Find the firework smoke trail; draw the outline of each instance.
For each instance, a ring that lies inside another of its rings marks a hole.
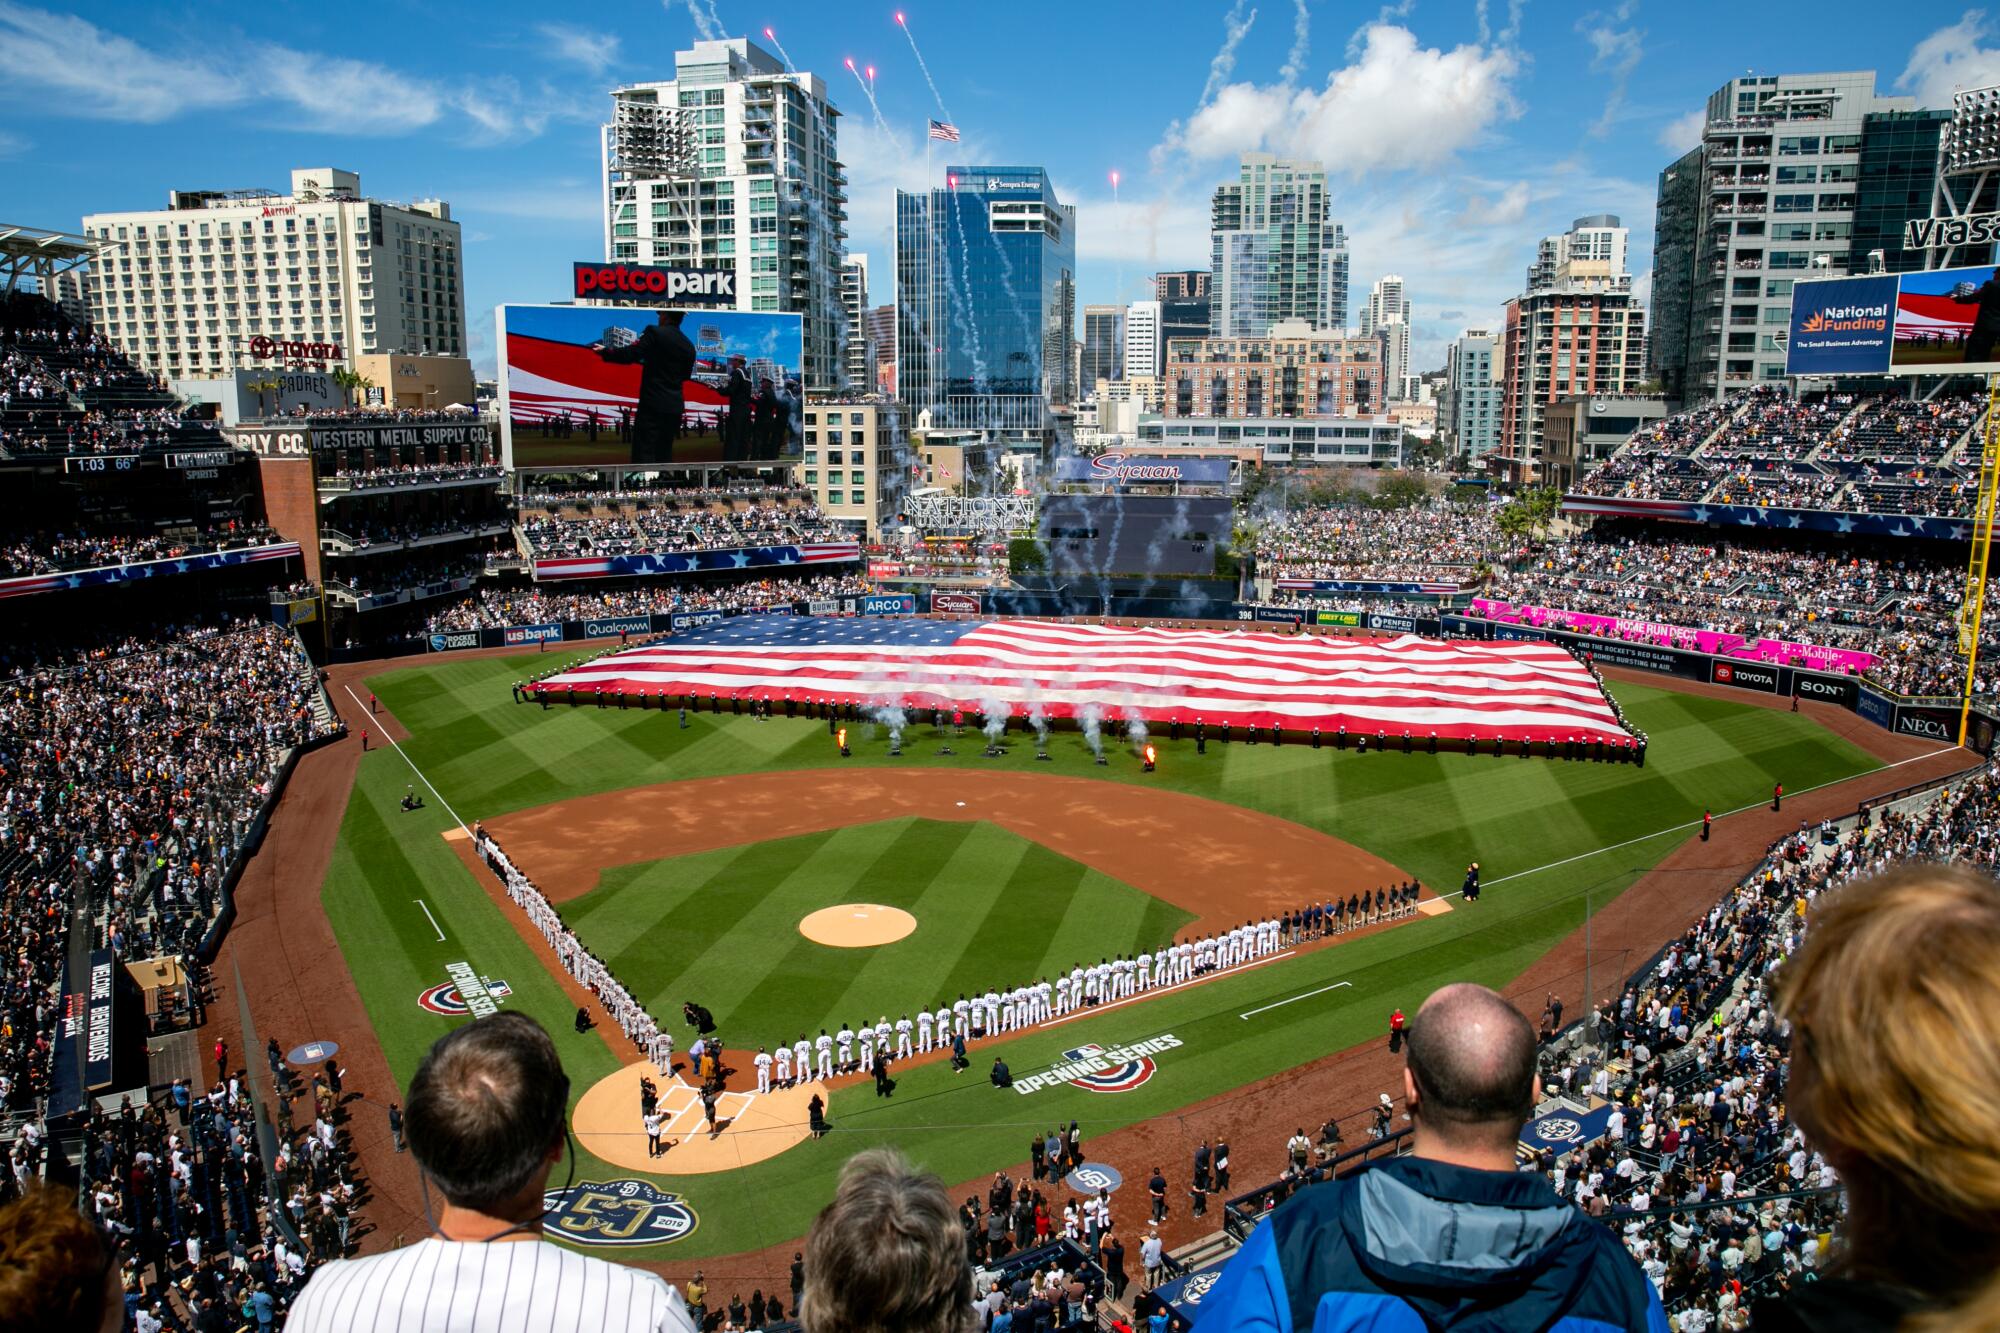
[[[930,71],[907,21],[906,15],[899,11],[896,15],[897,22],[904,32],[922,73],[946,122],[955,124]]]
[[[884,726],[888,733],[892,745],[900,744],[901,735],[907,723],[906,715],[901,705],[892,703],[875,707],[868,712],[870,719]]]
[[[1088,703],[1079,711],[1077,718],[1084,737],[1094,756],[1103,757],[1102,727],[1103,710],[1096,703]]]
[[[1127,740],[1132,750],[1136,753],[1142,750],[1148,738],[1149,731],[1145,719],[1135,707],[1128,707],[1124,715],[1127,726]]]
[[[1037,750],[1045,751],[1048,743],[1049,725],[1042,704],[1038,699],[1028,704],[1027,719],[1035,732]]]
[[[884,117],[869,82],[857,67],[853,59],[845,59],[845,66],[856,79],[869,105],[876,128],[893,141],[893,132]]]
[[[686,0],[685,6],[690,15],[698,36],[703,40],[721,40],[725,35],[719,16],[715,13],[712,0],[704,6],[704,0]]]

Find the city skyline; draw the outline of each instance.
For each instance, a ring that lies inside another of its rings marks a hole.
[[[1668,15],[1631,0],[1581,15],[1481,4],[1389,10],[1364,23],[1321,4],[1216,5],[1171,29],[1049,7],[1083,41],[1035,41],[1045,26],[916,5],[830,25],[804,4],[633,6],[593,12],[592,25],[554,24],[525,7],[437,12],[444,31],[461,19],[477,37],[404,55],[392,14],[296,15],[280,45],[250,33],[220,7],[172,17],[120,3],[73,11],[0,2],[0,79],[8,115],[0,156],[12,179],[4,221],[75,231],[86,213],[162,208],[168,190],[272,186],[301,161],[359,171],[379,198],[443,198],[465,230],[465,295],[475,364],[489,374],[494,354],[484,312],[503,302],[561,299],[570,261],[602,254],[598,135],[617,85],[672,77],[673,53],[707,36],[748,36],[824,82],[836,108],[849,192],[846,251],[870,255],[870,306],[891,300],[893,193],[925,185],[924,123],[935,118],[958,126],[953,161],[1043,165],[1059,197],[1077,204],[1077,306],[1148,299],[1154,271],[1206,266],[1210,195],[1252,150],[1323,161],[1332,211],[1347,229],[1354,293],[1401,272],[1413,307],[1411,370],[1437,369],[1446,343],[1465,327],[1492,327],[1540,238],[1589,213],[1618,213],[1633,230],[1631,266],[1641,299],[1650,299],[1656,175],[1691,145],[1707,94],[1741,73],[1874,69],[1882,92],[1942,107],[1953,87],[2000,82],[2000,28],[1976,11],[1869,12],[1872,41],[1862,49],[1832,6],[1823,25],[1769,24],[1734,33],[1726,55],[1715,53],[1701,6]],[[1102,64],[1091,35],[1116,42],[1155,97],[1096,102],[1094,134],[1067,133],[1075,108],[1059,90],[1089,86]],[[1019,97],[1019,77],[993,74],[1029,68],[1044,97]],[[930,154],[935,185],[945,153]]]

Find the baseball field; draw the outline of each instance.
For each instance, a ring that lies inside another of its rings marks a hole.
[[[849,1153],[891,1141],[954,1184],[1021,1162],[1031,1133],[1076,1118],[1089,1142],[1379,1036],[1389,1011],[1459,978],[1505,987],[1697,831],[1702,814],[1767,806],[1774,781],[1796,794],[1878,768],[1883,760],[1804,715],[1620,680],[1611,685],[1631,722],[1652,737],[1647,766],[1218,743],[1156,737],[1158,771],[1119,749],[1098,767],[1078,734],[1057,731],[1044,764],[1018,731],[999,759],[920,724],[894,759],[877,729],[852,727],[853,757],[841,759],[823,721],[645,710],[512,704],[508,685],[560,656],[443,659],[366,678],[384,710],[375,747],[361,759],[321,899],[395,1081],[405,1085],[427,1045],[463,1017],[467,988],[541,1019],[559,1043],[577,1103],[602,1083],[629,1112],[629,1128],[597,1118],[573,1162],[576,1182],[648,1181],[691,1207],[698,1224],[668,1245],[605,1222],[591,1240],[627,1243],[622,1258],[676,1262],[753,1250],[803,1235]],[[683,1000],[712,1009],[743,1086],[749,1049],[1037,978],[1307,902],[1414,876],[1427,890],[1418,915],[1135,1002],[983,1044],[963,1075],[934,1060],[901,1064],[890,1100],[861,1078],[830,1092],[828,1139],[805,1138],[788,1103],[651,1163],[619,1071],[642,1058],[612,1025],[573,1032],[579,993],[469,849],[462,827],[483,822],[594,951],[687,1046]],[[1025,1093],[992,1088],[984,1074],[996,1054],[1024,1081],[1088,1048],[1127,1048],[1150,1041],[1146,1075],[1116,1093],[1060,1078]],[[844,948],[801,933],[806,916],[849,905],[907,912],[915,927],[880,945]],[[1455,895],[1473,860],[1486,888],[1476,904]],[[427,804],[400,808],[412,788]]]

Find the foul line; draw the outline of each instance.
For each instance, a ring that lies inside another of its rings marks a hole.
[[[1033,1026],[1033,1030],[1043,1030],[1081,1019],[1094,1017],[1129,1004],[1158,997],[1167,991],[1181,992],[1223,977],[1237,975],[1258,966],[1295,956],[1296,950],[1289,949],[1227,968],[1215,970],[1179,983],[1172,983],[1164,987],[1156,985],[1121,1000],[1076,1010]],[[1032,1030],[1027,1025],[1009,1032],[1022,1032]],[[988,1036],[1003,1036],[1009,1033],[997,1033]]]
[[[1350,987],[1352,983],[1348,981],[1340,981],[1333,984],[1239,1014],[1239,1018],[1246,1021],[1252,1016],[1336,989]]]
[[[424,782],[426,787],[469,838],[471,831],[426,776],[402,750],[399,743],[384,728],[382,738],[387,740],[419,780]],[[351,685],[342,685],[361,711],[372,719],[374,715],[368,713],[366,706],[353,691]]]
[[[1700,819],[1661,828],[1652,833],[1588,851],[1526,870],[1482,881],[1481,888],[1526,877],[1592,857],[1701,826]],[[1930,759],[1964,747],[1945,746],[1923,754],[1884,764],[1875,769],[1844,778],[1831,780],[1785,794],[1789,797],[1795,797]],[[1720,813],[1717,819],[1765,808],[1768,802],[1758,801]],[[1462,896],[1463,889],[1437,895],[1440,900]]]
[[[422,908],[427,918],[437,932],[437,942],[443,942],[447,939],[445,934],[439,926],[427,905],[422,899],[412,900]]]

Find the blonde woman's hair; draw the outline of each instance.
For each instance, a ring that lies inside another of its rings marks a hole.
[[[1836,890],[1815,907],[1803,945],[1780,971],[1774,995],[1777,1012],[1793,1026],[1793,1073],[1788,1095],[1795,1119],[1840,1169],[1849,1194],[1841,1269],[1856,1277],[1890,1283],[1924,1295],[1934,1311],[1905,1321],[1905,1330],[2000,1329],[2000,884],[1959,867],[1924,865],[1899,868]]]
[[[796,1315],[808,1333],[968,1333],[974,1327],[972,1274],[965,1238],[943,1183],[933,1174],[919,1172],[893,1147],[858,1152],[843,1168],[834,1197],[815,1219],[804,1249],[805,1285]]]

